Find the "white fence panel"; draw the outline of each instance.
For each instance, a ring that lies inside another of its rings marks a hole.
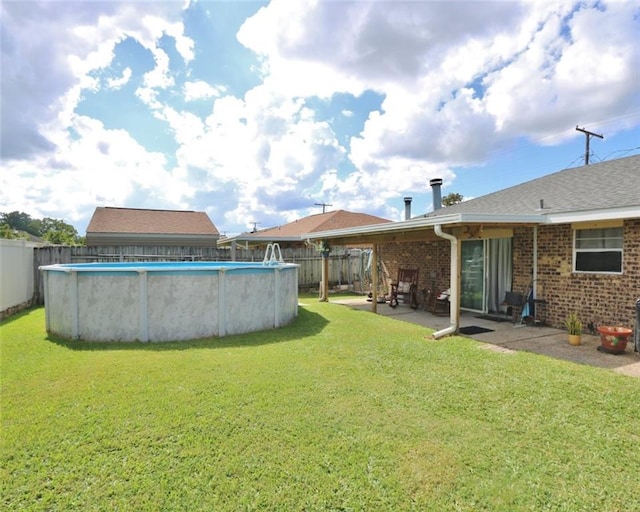
[[[0,312],[26,303],[32,300],[34,288],[34,249],[38,244],[24,240],[0,239]]]

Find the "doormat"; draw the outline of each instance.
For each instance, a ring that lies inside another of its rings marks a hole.
[[[493,332],[495,330],[491,329],[485,328],[478,326],[469,326],[467,327],[463,327],[459,329],[459,334],[471,335],[489,332]]]
[[[498,316],[484,315],[479,315],[474,318],[477,318],[496,322],[503,322],[512,321],[512,319]]]

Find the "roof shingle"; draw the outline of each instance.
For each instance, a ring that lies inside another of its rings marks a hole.
[[[549,214],[600,210],[623,207],[640,207],[640,154],[627,157],[563,170],[508,188],[428,213],[424,217],[431,217],[445,214],[470,213],[513,215]]]
[[[258,239],[271,238],[273,239],[299,237],[307,233],[376,224],[391,222],[390,220],[368,214],[351,212],[343,210],[338,210],[319,214],[311,215],[297,220],[284,225],[265,229],[252,233],[246,233],[242,235],[242,239]]]
[[[140,234],[193,235],[201,235],[218,236],[219,232],[205,212],[124,208],[112,207],[97,207],[87,228],[87,233]]]

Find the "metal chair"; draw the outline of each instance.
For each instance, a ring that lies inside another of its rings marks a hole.
[[[450,290],[447,290],[440,293],[435,296],[435,303],[434,307],[433,314],[439,316],[445,316],[450,314]]]
[[[521,312],[522,314],[522,309],[525,303],[525,295],[520,293],[509,291],[505,291],[505,297],[501,305],[507,308],[506,313],[507,316],[511,315],[512,319],[514,325],[516,325],[518,317],[522,320]]]

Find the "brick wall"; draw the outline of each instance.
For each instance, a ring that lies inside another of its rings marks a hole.
[[[512,260],[513,264],[512,273],[512,291],[524,293],[532,286],[533,276],[533,228],[515,228],[513,239],[513,251]]]
[[[379,256],[382,260],[389,280],[396,281],[399,268],[419,268],[419,290],[425,289],[439,291],[448,289],[450,285],[450,243],[445,240],[426,243],[428,242],[388,243],[379,246]]]
[[[547,300],[547,323],[553,326],[562,328],[567,314],[574,310],[583,322],[585,330],[590,322],[596,325],[621,325],[633,328],[635,320],[635,302],[640,296],[640,219],[625,221],[623,227],[623,275],[572,273],[573,241],[571,225],[547,226],[540,227],[538,231],[538,278],[539,296]],[[514,252],[527,254],[528,244],[524,236],[516,239]],[[519,279],[523,279],[523,268],[518,267]]]

